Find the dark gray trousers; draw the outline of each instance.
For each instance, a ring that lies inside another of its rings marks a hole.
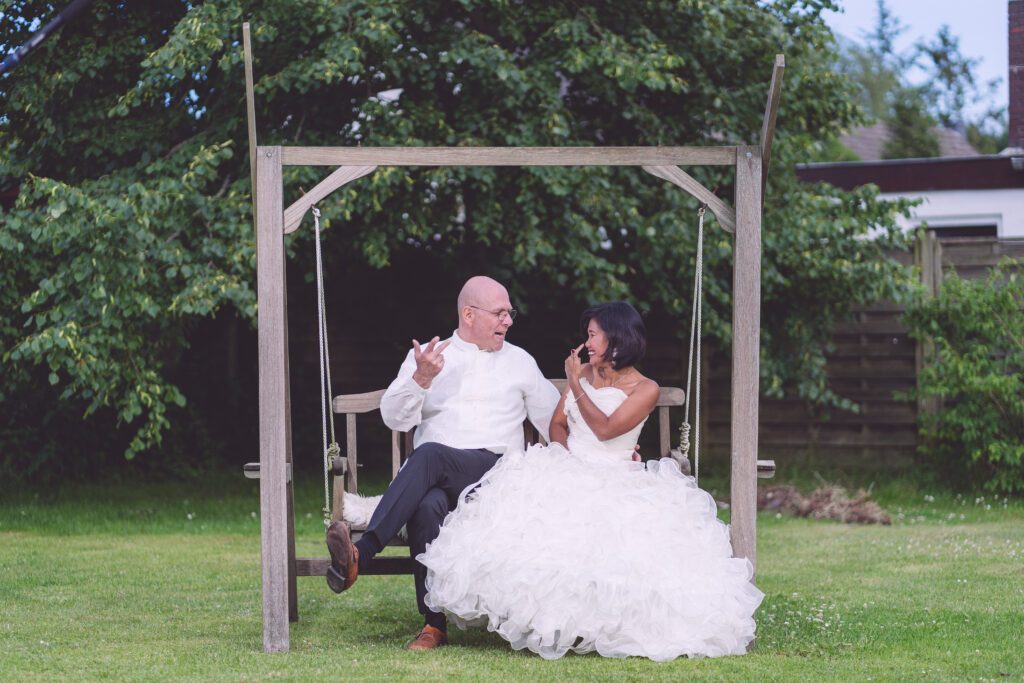
[[[498,461],[499,455],[484,449],[464,450],[430,442],[415,449],[383,495],[362,538],[356,542],[360,555],[360,569],[365,571],[370,560],[396,535],[403,525],[407,528],[410,554],[413,558],[425,551],[426,545],[435,539],[447,514],[457,506],[459,494],[467,487],[476,482]],[[428,624],[444,629],[445,617],[429,610],[424,603],[426,567],[414,561],[414,577],[418,608]]]

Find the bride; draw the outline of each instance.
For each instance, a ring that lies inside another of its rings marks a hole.
[[[659,395],[658,385],[635,369],[646,348],[645,329],[639,314],[626,302],[613,302],[587,309],[581,319],[587,338],[565,361],[567,386],[550,424],[551,444],[505,454],[446,520],[438,536],[417,559],[427,567],[427,606],[446,613],[460,626],[485,624],[517,649],[527,648],[547,659],[593,651],[609,657],[642,656],[655,660],[744,653],[755,632],[753,614],[764,596],[752,583],[752,565],[744,558],[733,558],[727,527],[717,519],[715,502],[669,458],[642,464],[632,460],[634,444]],[[585,346],[591,362],[583,364],[578,354]]]

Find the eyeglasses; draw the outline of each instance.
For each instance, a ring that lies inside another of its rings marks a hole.
[[[489,313],[495,316],[500,320],[506,316],[511,320],[515,319],[517,315],[517,310],[513,308],[507,309],[501,309],[497,311],[493,311],[481,308],[470,304],[469,307]]]

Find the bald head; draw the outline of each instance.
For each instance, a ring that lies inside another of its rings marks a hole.
[[[495,296],[509,298],[506,288],[494,279],[486,276],[473,276],[465,283],[458,297],[458,307],[461,315],[462,309],[468,306],[479,306]]]
[[[506,313],[511,307],[507,289],[497,281],[487,276],[474,276],[465,283],[458,297],[459,328],[458,333],[463,340],[475,344],[482,350],[497,351],[502,348],[506,332],[512,324],[512,318]]]

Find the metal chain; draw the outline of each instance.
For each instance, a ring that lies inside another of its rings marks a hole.
[[[698,234],[696,256],[689,351],[685,397],[684,402],[684,420],[680,428],[681,441],[680,449],[684,458],[689,456],[691,424],[687,421],[690,414],[691,392],[691,376],[695,375],[697,395],[694,404],[693,446],[694,450],[694,479],[699,482],[699,441],[700,407],[702,314],[703,244],[703,234],[704,218],[707,205],[702,203],[698,211]],[[696,356],[696,370],[694,361]]]
[[[340,448],[336,441],[333,416],[333,410],[330,405],[331,389],[329,351],[328,347],[321,247],[320,236],[320,210],[314,206],[312,212],[314,218],[316,267],[318,302],[319,351],[321,396],[321,405],[323,428],[324,502],[323,513],[325,526],[330,524],[330,499],[329,476],[331,458],[340,456]],[[328,426],[330,433],[330,440],[328,443]]]

